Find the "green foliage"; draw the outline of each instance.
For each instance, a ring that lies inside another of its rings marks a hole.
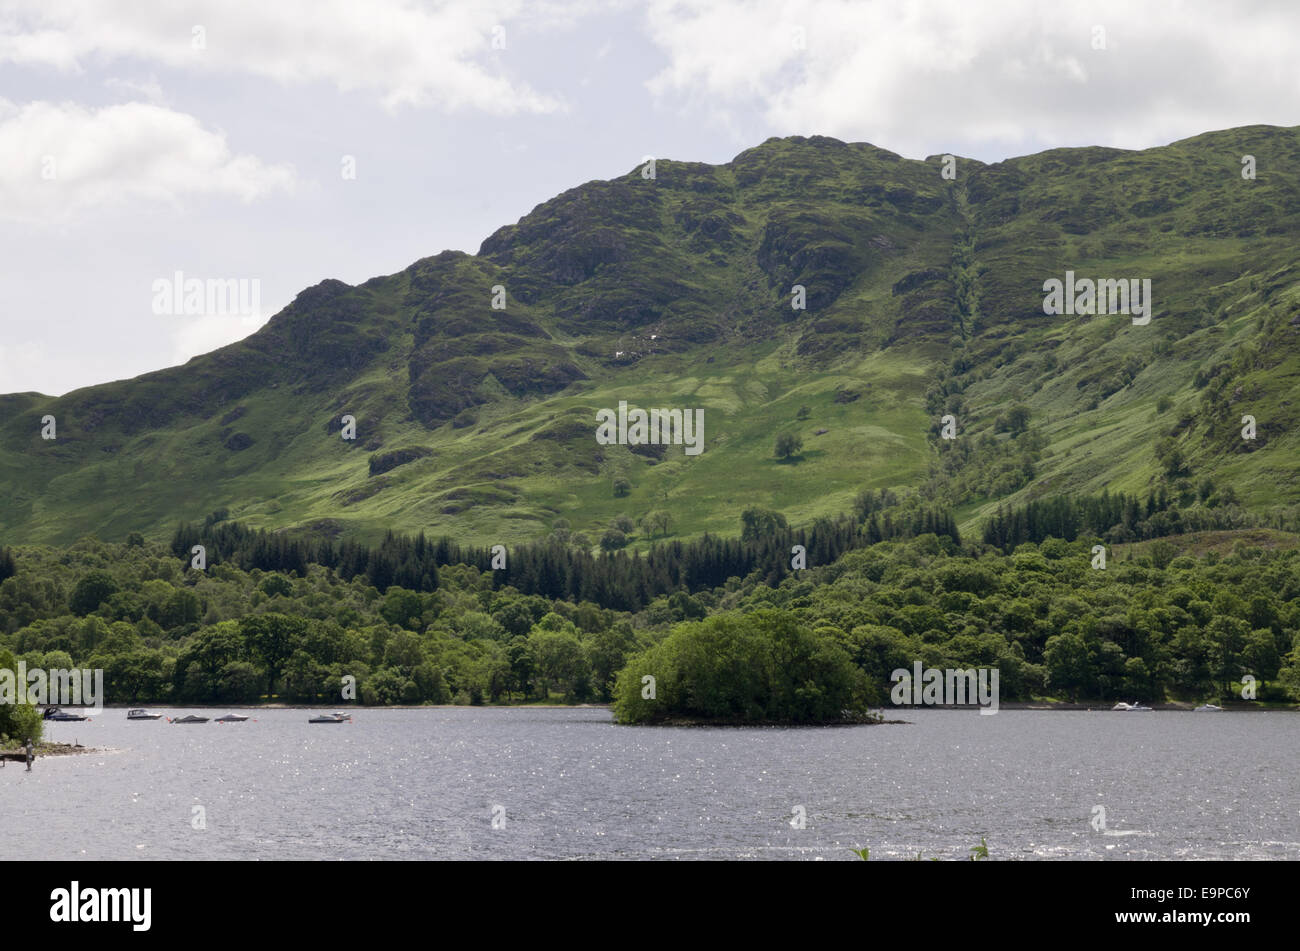
[[[286,663],[306,634],[308,626],[306,619],[277,613],[245,616],[239,622],[239,630],[250,656],[260,664],[266,675],[268,696],[275,694],[275,685]]]
[[[1270,527],[1294,532],[1300,529],[1300,509],[1280,509],[1254,514],[1232,507],[1236,497],[1228,486],[1216,491],[1212,480],[1203,481],[1199,490],[1202,505],[1194,505],[1197,496],[1184,481],[1174,484],[1174,495],[1163,485],[1148,493],[1144,503],[1138,496],[1123,493],[1081,497],[1051,496],[1008,510],[1000,507],[984,525],[983,540],[1008,552],[1023,542],[1043,542],[1050,538],[1069,540],[1091,536],[1112,544],[1214,530],[1253,527]],[[1157,558],[1168,549],[1156,545],[1152,550]]]
[[[678,719],[718,720],[741,723],[772,722],[804,723],[827,722],[865,714],[863,673],[854,667],[846,651],[829,639],[806,630],[795,615],[783,611],[759,610],[747,615],[719,615],[702,621],[677,624],[663,641],[633,658],[618,676],[614,692],[614,713],[622,723],[649,723]],[[643,677],[653,677],[656,686],[654,699],[643,696]]]
[[[600,546],[603,551],[615,551],[626,547],[629,541],[625,533],[617,528],[609,528],[600,539]]]
[[[787,459],[797,455],[802,451],[803,445],[802,439],[798,434],[786,432],[777,436],[774,449],[775,456],[779,459]]]
[[[741,515],[742,531],[742,541],[751,541],[774,535],[788,528],[787,521],[781,513],[767,510],[756,507],[751,507],[744,510]]]
[[[1097,665],[1097,654],[1085,638],[1079,634],[1067,633],[1048,637],[1043,653],[1043,659],[1047,674],[1047,685],[1055,690],[1065,691],[1071,700],[1076,700],[1081,691],[1091,693],[1095,688],[1095,677]]]
[[[1187,463],[1182,449],[1173,438],[1165,436],[1156,443],[1155,452],[1156,457],[1168,478],[1176,478],[1184,473]]]
[[[1177,549],[1173,544],[1163,539],[1154,542],[1148,547],[1147,552],[1154,566],[1161,570],[1165,569],[1177,554]]]
[[[388,589],[379,612],[381,617],[390,624],[416,630],[421,627],[424,604],[423,600],[417,592],[407,590],[398,586],[393,586]]]
[[[262,582],[260,586],[262,591],[270,597],[283,596],[288,596],[292,594],[293,590],[292,582],[284,576],[279,574],[269,574]]]
[[[1031,413],[1030,408],[1022,404],[1018,404],[1011,407],[1005,414],[997,417],[994,428],[996,432],[1008,432],[1015,436],[1027,431]]]
[[[69,598],[69,608],[76,616],[84,616],[98,609],[101,603],[107,600],[119,590],[116,581],[105,571],[92,571],[83,576],[78,582]]]
[[[667,535],[673,520],[671,513],[663,510],[654,510],[643,515],[640,523],[648,536]]]
[[[44,724],[40,710],[35,706],[24,704],[0,708],[0,743],[24,744],[29,739],[36,745],[43,741]]]
[[[241,704],[254,702],[261,698],[261,678],[258,669],[251,663],[244,661],[232,661],[222,668],[218,682],[217,697],[221,702]]]
[[[36,745],[43,740],[44,723],[39,709],[31,704],[15,702],[20,698],[16,695],[0,704],[0,745],[22,745],[29,739]],[[17,661],[12,653],[0,646],[0,671],[8,671],[11,685],[15,691],[25,690],[26,685],[17,682]]]
[[[580,683],[589,670],[585,650],[572,624],[554,614],[547,614],[528,638],[528,646],[542,691],[542,697],[548,697],[551,689],[556,689],[568,699],[586,699],[578,696]]]

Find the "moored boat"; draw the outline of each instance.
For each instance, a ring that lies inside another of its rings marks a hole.
[[[1225,708],[1209,703],[1196,707],[1193,712],[1222,712]]]
[[[350,722],[352,718],[349,714],[335,713],[333,714],[324,714],[309,719],[308,723],[337,723]]]
[[[244,722],[248,720],[249,716],[232,713],[228,713],[220,717],[216,718],[214,722],[224,723],[225,722]]]
[[[151,713],[143,709],[133,709],[128,711],[127,720],[156,720],[161,719],[163,715],[159,713]]]
[[[168,722],[175,724],[192,724],[205,723],[209,722],[209,718],[205,717],[201,717],[194,715],[186,715],[188,716],[177,718],[169,718]]]
[[[1151,712],[1152,708],[1143,705],[1137,702],[1131,703],[1120,702],[1111,708],[1112,711],[1132,711]]]
[[[45,710],[43,717],[44,720],[55,722],[77,722],[86,721],[88,717],[76,714],[68,713],[57,707],[50,707]]]

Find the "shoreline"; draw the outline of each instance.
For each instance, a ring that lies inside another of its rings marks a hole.
[[[277,702],[251,704],[183,704],[167,703],[143,708],[153,710],[272,710],[276,709],[303,710],[347,709],[376,710],[450,709],[611,709],[611,703],[502,703],[471,705],[467,704],[402,704],[364,705],[346,701],[333,705]],[[999,703],[998,710],[1056,710],[1102,712],[1112,712],[1113,701],[1079,702],[1032,700],[1028,701],[1004,701]],[[1300,703],[1265,703],[1253,701],[1239,701],[1224,707],[1224,711],[1300,712]],[[979,710],[979,704],[897,704],[872,709],[905,710],[920,708],[941,710]],[[1192,711],[1204,701],[1143,701],[1155,711]],[[104,711],[140,709],[140,704],[104,703]],[[85,709],[74,705],[64,705],[64,709],[72,710]]]
[[[79,744],[55,743],[44,741],[40,744],[33,747],[33,757],[34,761],[50,756],[63,756],[78,755],[86,753],[100,753],[109,752],[111,748],[102,748],[90,747]],[[26,754],[24,749],[20,748],[16,750],[5,749],[0,751],[0,760],[25,764]]]
[[[769,720],[752,721],[742,720],[714,720],[687,718],[672,718],[659,721],[637,722],[617,725],[630,727],[713,728],[832,728],[884,725],[910,725],[911,721],[888,719],[844,719],[820,722]]]
[[[168,710],[304,710],[311,711],[457,709],[610,709],[610,704],[589,703],[575,704],[552,703],[544,704],[539,703],[481,704],[476,706],[467,704],[415,704],[365,705],[345,701],[334,705],[324,704],[304,704],[276,702],[253,704],[181,704],[167,703],[150,706],[138,704],[102,704],[103,711],[116,710],[147,709],[151,711]],[[80,710],[85,708],[74,705],[61,705],[64,710]]]
[[[145,708],[155,712],[162,710],[195,711],[228,711],[289,710],[312,711],[334,710],[347,711],[477,709],[482,710],[556,710],[565,709],[612,710],[612,705],[604,703],[565,704],[561,703],[495,704],[468,705],[462,704],[404,704],[367,706],[346,702],[333,706],[274,702],[255,704],[166,704]],[[1101,713],[1139,711],[1113,711],[1111,701],[1083,702],[1028,701],[1007,701],[999,703],[997,710],[1090,712]],[[1263,703],[1242,701],[1224,706],[1222,712],[1247,713],[1280,712],[1300,713],[1300,703]],[[900,714],[920,709],[970,712],[982,709],[978,704],[899,704],[877,708],[883,716],[891,712]],[[1148,702],[1153,712],[1194,712],[1199,703],[1183,701]],[[773,722],[753,723],[689,719],[680,721],[664,721],[660,724],[690,725],[799,725]],[[138,704],[103,704],[101,717],[109,711],[123,711],[140,708]],[[875,721],[837,720],[811,726],[851,725]],[[64,710],[82,710],[86,708],[67,705]],[[881,722],[907,722],[886,720]]]

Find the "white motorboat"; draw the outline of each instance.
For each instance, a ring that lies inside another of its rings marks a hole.
[[[1206,703],[1196,708],[1195,708],[1193,712],[1222,712],[1225,708],[1210,703]]]
[[[340,713],[332,713],[334,714],[321,715],[309,719],[308,723],[336,723],[351,722],[351,715]]]
[[[250,718],[245,715],[241,715],[233,712],[229,712],[224,715],[215,719],[215,722],[223,723],[228,722],[244,722]]]
[[[1114,711],[1130,711],[1151,712],[1152,708],[1141,704],[1137,702],[1131,703],[1120,702],[1111,708]]]
[[[157,713],[151,713],[143,709],[133,709],[128,711],[127,720],[157,720],[162,718],[163,714]]]

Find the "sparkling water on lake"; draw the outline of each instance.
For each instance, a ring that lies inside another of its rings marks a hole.
[[[1073,712],[1004,710],[991,717],[971,711],[888,711],[908,725],[788,729],[618,727],[602,708],[454,708],[403,710],[360,708],[351,724],[313,725],[304,710],[248,710],[248,723],[179,725],[161,721],[127,722],[125,709],[106,710],[89,722],[47,724],[47,737],[112,751],[38,759],[31,774],[13,761],[0,771],[0,836],[8,859],[850,859],[865,845],[877,859],[963,858],[984,836],[993,859],[1300,859],[1300,718],[1289,713]]]

